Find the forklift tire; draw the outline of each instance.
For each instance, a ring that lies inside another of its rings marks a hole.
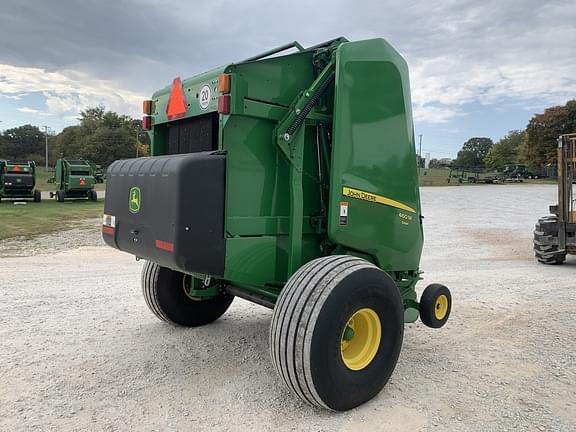
[[[34,191],[33,201],[36,202],[41,202],[41,192],[37,190]]]
[[[536,225],[534,233],[533,246],[536,259],[542,264],[553,265],[563,264],[566,259],[566,252],[559,252],[558,241],[558,222],[556,216],[548,216],[540,219]]]
[[[184,288],[183,280],[184,274],[159,265],[148,260],[143,267],[141,280],[143,293],[146,304],[159,319],[177,326],[194,327],[205,325],[214,321],[223,315],[233,301],[234,297],[228,294],[223,294],[217,297],[204,300],[194,300],[187,295]]]
[[[63,202],[65,198],[65,194],[64,190],[60,190],[56,191],[56,198],[58,202]]]
[[[318,258],[309,262],[294,273],[281,291],[274,309],[269,336],[270,353],[277,372],[286,384],[299,398],[312,405],[338,411],[349,410],[371,399],[379,393],[389,379],[396,365],[402,344],[404,328],[404,309],[400,293],[395,283],[386,273],[363,259],[345,255]]]
[[[452,303],[451,294],[449,290],[446,286],[439,284],[432,284],[427,286],[422,294],[419,305],[419,310],[421,321],[427,326],[431,328],[440,328],[446,323],[450,315]]]

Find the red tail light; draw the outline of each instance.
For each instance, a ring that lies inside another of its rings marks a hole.
[[[152,123],[151,124],[152,117],[150,116],[144,116],[142,120],[142,129],[147,131],[151,129]]]
[[[223,95],[219,97],[218,102],[218,112],[221,114],[229,114],[230,112],[230,95]]]

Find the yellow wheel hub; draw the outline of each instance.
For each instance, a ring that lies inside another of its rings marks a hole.
[[[379,317],[373,309],[369,308],[364,308],[357,311],[351,316],[342,332],[341,345],[341,356],[344,363],[350,370],[361,370],[368,366],[374,358],[380,345],[381,337],[381,325]]]
[[[448,307],[449,303],[448,299],[446,295],[442,294],[436,300],[434,308],[434,313],[435,317],[437,320],[441,320],[445,318],[448,311]]]

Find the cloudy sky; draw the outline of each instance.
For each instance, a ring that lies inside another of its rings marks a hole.
[[[139,117],[142,100],[177,76],[187,77],[220,65],[244,58],[295,39],[307,46],[340,36],[355,40],[376,37],[384,37],[407,59],[410,68],[416,134],[423,134],[423,151],[438,157],[452,157],[468,137],[488,136],[496,140],[511,129],[523,128],[533,114],[576,97],[576,0],[438,0],[434,1],[366,0],[331,0],[276,2],[272,1],[182,0],[1,0],[0,12],[0,130],[24,124],[47,125],[56,131],[76,122],[78,111],[87,106],[102,104],[113,110]]]

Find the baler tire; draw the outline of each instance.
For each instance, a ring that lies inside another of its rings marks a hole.
[[[402,344],[404,327],[404,308],[399,290],[389,275],[365,260],[346,255],[324,257],[312,260],[294,273],[281,291],[274,309],[269,336],[270,353],[277,372],[286,384],[299,398],[312,405],[338,411],[351,409],[375,397],[388,381],[396,365]],[[346,333],[352,325],[352,319],[357,324],[351,336]]]
[[[224,293],[217,297],[203,300],[193,300],[185,293],[183,285],[183,273],[178,272],[149,261],[143,267],[141,279],[143,294],[146,304],[156,317],[166,322],[177,326],[192,327],[201,326],[213,322],[225,313],[234,299],[231,295]]]
[[[63,189],[62,191],[61,189],[56,192],[56,198],[58,202],[64,202],[65,197],[65,193]]]
[[[97,192],[94,190],[90,190],[89,195],[89,199],[92,201],[97,201],[98,197],[97,196]]]
[[[452,300],[450,291],[446,286],[439,284],[430,284],[424,290],[420,299],[419,310],[421,321],[427,326],[431,328],[441,328],[447,321],[450,315],[452,306]]]
[[[37,190],[34,191],[33,201],[36,202],[41,202],[41,192]]]

